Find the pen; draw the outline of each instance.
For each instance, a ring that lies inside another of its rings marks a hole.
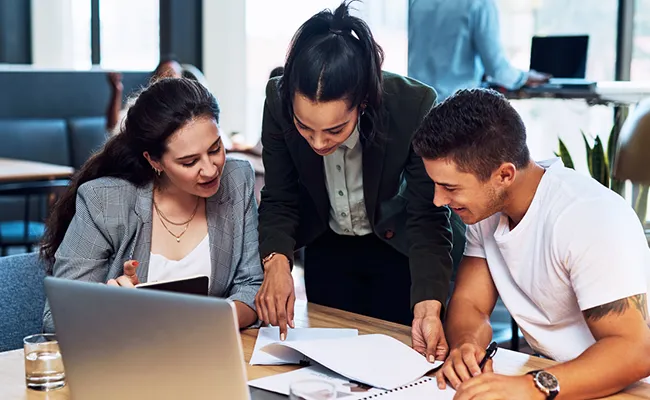
[[[498,348],[496,342],[492,342],[488,347],[486,350],[486,354],[485,355],[479,364],[479,369],[482,370],[489,359],[493,358],[496,353]]]

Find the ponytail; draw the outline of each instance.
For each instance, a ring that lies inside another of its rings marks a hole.
[[[66,191],[56,203],[53,208],[46,223],[46,229],[40,252],[43,259],[49,265],[54,264],[54,256],[65,235],[66,231],[76,212],[76,198],[79,187],[86,182],[102,177],[114,177],[124,179],[138,186],[142,186],[154,179],[155,173],[141,154],[134,154],[128,143],[128,137],[122,132],[109,139],[102,149],[90,157],[88,161],[74,174]]]

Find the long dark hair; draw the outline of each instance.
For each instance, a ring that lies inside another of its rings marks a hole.
[[[75,173],[66,192],[55,205],[48,219],[41,249],[41,256],[50,266],[54,263],[56,251],[60,245],[75,213],[75,203],[78,188],[84,183],[102,177],[114,177],[124,179],[140,187],[156,180],[156,173],[142,154],[146,151],[154,161],[160,160],[167,149],[167,142],[171,135],[190,121],[198,117],[214,118],[218,124],[220,109],[215,98],[201,83],[188,79],[168,79],[157,81],[144,90],[129,109],[120,133],[110,138],[101,150],[96,153]]]
[[[280,84],[280,93],[286,118],[293,121],[293,98],[296,91],[313,101],[323,102],[343,99],[348,101],[350,109],[365,105],[364,113],[371,125],[360,130],[364,138],[370,140],[383,129],[382,78],[381,68],[384,58],[383,50],[375,41],[369,28],[365,22],[349,13],[352,0],[341,3],[334,11],[324,10],[314,15],[301,26],[295,34],[291,42]]]

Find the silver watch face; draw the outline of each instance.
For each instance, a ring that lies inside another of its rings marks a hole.
[[[536,374],[535,379],[541,386],[549,391],[554,391],[559,389],[559,383],[555,376],[548,372],[544,371],[540,371]]]

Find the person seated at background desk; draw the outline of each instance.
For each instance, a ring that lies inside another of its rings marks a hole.
[[[457,399],[552,399],[556,393],[553,384],[559,382],[559,398],[596,398],[613,393],[650,374],[650,330],[647,325],[648,317],[647,295],[650,272],[650,251],[639,219],[624,199],[590,177],[564,167],[558,159],[537,163],[532,161],[526,143],[525,127],[519,115],[503,96],[492,90],[475,89],[460,91],[432,109],[414,137],[414,150],[423,157],[427,172],[436,185],[434,203],[439,206],[449,205],[467,225],[467,246],[448,308],[445,330],[451,351],[437,378],[443,388],[446,379],[458,390]],[[488,320],[499,295],[534,351],[562,363],[545,371],[519,377],[500,376],[491,373],[481,374],[478,365],[493,334]]]
[[[257,228],[257,204],[253,195],[254,177],[250,164],[244,161],[226,160],[219,127],[219,106],[213,95],[200,83],[187,79],[162,79],[153,84],[139,95],[129,112],[121,132],[110,139],[101,151],[92,156],[75,175],[67,192],[56,205],[48,221],[42,252],[50,273],[57,277],[131,287],[141,282],[184,278],[195,275],[209,276],[209,295],[226,296],[235,302],[240,328],[249,326],[257,320],[254,299],[264,277],[258,251]],[[50,310],[47,306],[44,315],[44,329],[51,332],[54,328]]]
[[[443,100],[459,89],[476,87],[480,87],[484,74],[492,82],[514,91],[524,86],[535,86],[548,82],[550,75],[532,70],[527,72],[513,67],[508,61],[501,43],[498,10],[494,0],[409,0],[408,46],[408,75],[434,87],[438,94],[438,99]]]
[[[270,80],[267,86],[263,118],[262,136],[265,183],[261,196],[259,226],[260,251],[265,271],[264,282],[256,299],[259,316],[264,321],[280,327],[281,337],[286,336],[287,324],[292,327],[295,292],[291,271],[294,250],[305,245],[304,274],[308,301],[412,326],[413,346],[431,360],[447,353],[439,315],[448,295],[452,263],[452,234],[449,209],[432,204],[434,184],[428,179],[421,159],[412,151],[411,140],[418,125],[435,102],[435,93],[431,88],[408,78],[381,71],[383,53],[364,21],[350,15],[348,3],[343,3],[334,11],[321,11],[303,24],[293,38],[282,77]]]
[[[123,108],[122,101],[124,87],[122,83],[122,75],[117,72],[109,72],[107,76],[111,91],[109,103],[106,116],[106,128],[109,133],[116,134],[120,132],[120,125],[126,116],[129,105]],[[174,57],[163,57],[151,75],[151,82],[163,78],[181,78],[183,75],[183,69],[180,63]]]

